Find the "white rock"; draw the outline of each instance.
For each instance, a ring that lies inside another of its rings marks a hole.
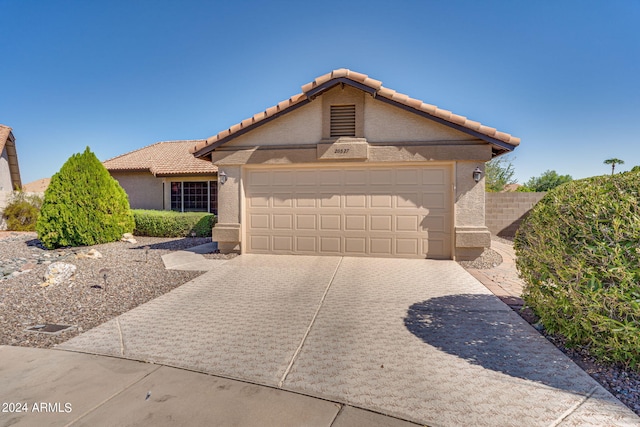
[[[84,258],[93,259],[98,259],[103,257],[101,253],[95,249],[91,249],[86,253],[80,253],[76,255],[77,260],[78,259],[86,259]]]
[[[56,262],[49,265],[47,269],[43,278],[46,281],[40,286],[45,286],[59,284],[64,282],[68,280],[73,280],[75,273],[76,269],[76,265],[60,262]]]
[[[137,243],[137,241],[133,236],[131,233],[124,233],[121,239],[121,241],[130,243],[135,244]]]

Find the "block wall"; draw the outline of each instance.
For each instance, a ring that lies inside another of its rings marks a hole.
[[[530,193],[508,192],[510,193],[485,193],[485,211],[486,225],[493,235],[504,237],[514,237],[518,227],[526,215],[533,207],[546,193],[542,192]]]

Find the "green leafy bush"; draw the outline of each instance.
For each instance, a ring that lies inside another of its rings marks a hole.
[[[8,230],[15,231],[35,231],[35,227],[39,212],[43,202],[42,196],[35,194],[28,194],[21,191],[18,191],[13,194],[3,212],[2,217],[6,222]]]
[[[58,172],[53,176],[45,193],[44,200],[36,226],[39,240],[48,248],[89,245],[118,241],[124,233],[133,232],[134,222],[126,193],[104,167],[94,154],[87,147],[84,153],[72,155]]]
[[[549,192],[534,208],[520,226],[515,242],[518,269],[526,284],[523,296],[525,303],[532,308],[548,331],[564,335],[569,346],[582,346],[600,360],[623,364],[637,370],[640,366],[640,173],[625,173],[612,176],[601,176],[568,183]]]
[[[171,211],[147,210],[133,210],[135,222],[135,229],[134,234],[141,236],[162,237],[191,237],[193,232],[198,237],[210,237],[212,228],[215,223],[215,215],[202,212],[190,212],[182,213]]]

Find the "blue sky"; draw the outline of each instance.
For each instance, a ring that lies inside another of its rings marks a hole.
[[[382,81],[385,86],[522,138],[522,143],[511,156],[519,183],[550,169],[579,178],[608,173],[611,169],[601,162],[609,157],[623,158],[622,171],[640,163],[640,2],[635,0],[491,1],[404,1],[210,1],[122,0],[96,1],[0,0],[0,14],[3,18],[0,73],[0,123],[13,127],[24,183],[55,174],[69,156],[89,146],[102,161],[162,140],[204,139],[300,91],[302,85],[334,69],[346,67]]]

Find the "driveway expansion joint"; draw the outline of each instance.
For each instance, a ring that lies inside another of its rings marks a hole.
[[[334,281],[336,275],[344,258],[345,257],[341,257],[321,298],[317,308],[313,316],[309,325],[306,330],[304,335],[301,340],[301,341],[285,371],[279,383],[278,384],[278,388],[282,389],[285,381],[303,346],[315,322],[319,312],[325,300],[330,288]]]

